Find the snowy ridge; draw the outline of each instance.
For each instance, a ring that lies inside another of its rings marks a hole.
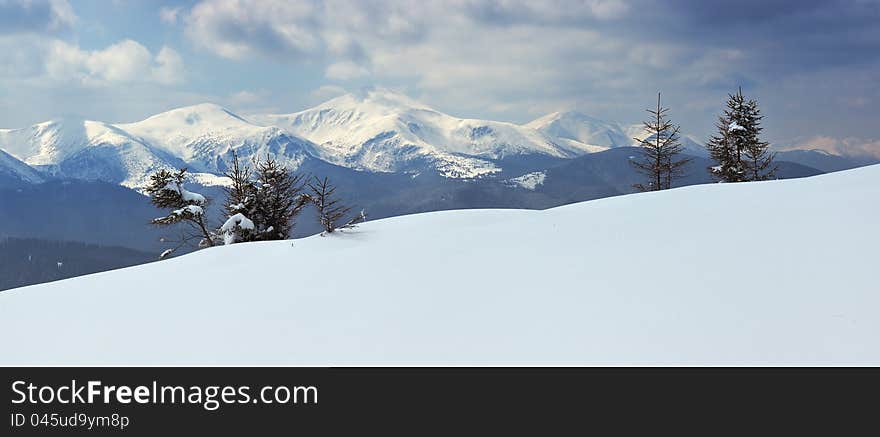
[[[76,179],[99,180],[115,183],[130,187],[142,186],[146,182],[148,173],[163,168],[173,168],[179,166],[181,161],[115,126],[101,122],[86,120],[66,119],[41,123],[24,129],[6,131],[0,134],[0,148],[31,166],[43,170],[49,175]]]
[[[0,349],[17,351],[3,356],[2,364],[769,364],[880,364],[880,302],[875,264],[880,237],[876,230],[880,193],[880,165],[808,178],[740,184],[713,184],[609,198],[541,211],[507,210],[460,210],[404,216],[367,223],[352,231],[326,237],[215,247],[170,260],[0,293]],[[721,238],[717,229],[735,233],[737,243],[706,255]],[[748,282],[731,280],[731,265],[741,267],[748,258]],[[629,262],[635,255],[663,254],[647,263]],[[394,274],[388,274],[388,260],[394,260]],[[309,274],[290,275],[291,269]]]
[[[440,112],[398,93],[382,88],[371,88],[358,93],[346,94],[304,111],[291,114],[254,115],[250,118],[266,126],[278,126],[320,145],[320,157],[335,164],[365,170],[387,172],[411,171],[426,163],[445,176],[470,178],[493,173],[499,171],[491,161],[513,155],[540,154],[558,157],[573,157],[590,152],[590,148],[578,145],[558,144],[539,132],[526,127],[504,122],[457,118]]]
[[[313,152],[313,145],[307,141],[290,135],[276,127],[262,127],[253,124],[219,105],[211,104],[203,104],[171,110],[151,117],[140,122],[116,125],[121,129],[159,147],[184,161],[198,171],[219,174],[226,170],[225,164],[232,158],[232,150],[236,151],[240,158],[246,160],[256,156],[263,157],[270,155],[282,160],[293,168],[297,167],[307,155]]]
[[[219,105],[207,103],[170,110],[137,122],[113,124],[87,120],[68,119],[45,122],[24,129],[0,130],[0,149],[49,176],[106,181],[136,188],[144,186],[150,173],[163,168],[188,167],[201,184],[224,184],[222,176],[234,152],[244,160],[271,155],[295,170],[309,157],[361,171],[422,174],[428,171],[449,178],[479,178],[501,173],[504,158],[527,155],[572,158],[612,147],[631,146],[634,130],[575,112],[553,113],[525,125],[494,121],[452,117],[399,93],[382,88],[369,88],[332,99],[313,108],[291,114],[255,115],[244,118]]]
[[[154,116],[140,122],[114,125],[90,120],[59,120],[42,123],[23,129],[0,131],[0,148],[19,159],[53,176],[111,182],[134,188],[144,187],[150,174],[160,169],[173,169],[187,166],[194,173],[198,173],[196,181],[208,184],[225,182],[218,175],[224,172],[234,149],[244,161],[256,156],[274,156],[296,169],[312,151],[313,145],[306,140],[294,137],[278,128],[257,126],[221,107],[211,104],[203,104],[174,110]]]
[[[614,147],[622,147],[631,146],[634,142],[631,137],[627,135],[619,124],[597,119],[576,111],[567,111],[563,112],[556,112],[546,115],[524,125],[541,132],[553,138],[561,139],[588,147],[593,151],[599,151]]]
[[[558,143],[568,143],[578,145],[592,152],[596,152],[617,147],[627,147],[639,144],[636,140],[645,139],[648,135],[643,124],[636,124],[628,125],[598,119],[577,111],[564,111],[551,113],[530,122],[525,125],[542,133],[553,139]],[[686,153],[702,156],[706,154],[705,148],[698,139],[683,133],[679,133],[679,139]]]
[[[45,181],[42,175],[31,167],[12,156],[0,150],[0,177],[12,178],[12,179],[29,183],[39,183]]]

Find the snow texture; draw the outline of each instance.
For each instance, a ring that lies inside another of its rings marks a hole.
[[[255,229],[255,226],[252,220],[251,220],[241,213],[236,213],[228,218],[221,227],[220,230],[223,234],[225,246],[236,242],[235,235],[235,229],[237,228],[249,230]]]
[[[739,125],[736,121],[732,121],[729,125],[728,128],[728,132],[740,131],[744,131],[746,130],[744,126]]]
[[[253,230],[255,226],[253,222],[241,213],[236,213],[228,218],[226,222],[222,225],[220,230],[224,232],[230,232],[234,230],[236,226],[240,227],[240,228],[249,230]]]
[[[535,190],[539,186],[543,184],[546,178],[546,172],[533,172],[505,181],[507,185],[520,187],[529,190]]]
[[[196,216],[203,215],[204,211],[202,207],[195,205],[187,205],[186,207],[172,211],[172,215],[181,215],[187,212],[191,214]]]
[[[470,210],[427,213],[369,222],[350,232],[298,240],[241,244],[211,248],[165,261],[1,292],[0,298],[0,364],[780,364],[880,364],[880,296],[877,271],[880,165],[802,179],[732,184],[712,184],[609,198],[541,211],[509,210]],[[719,229],[737,234],[737,243],[715,252]],[[635,262],[653,254],[650,262]]]
[[[170,191],[178,192],[183,200],[188,202],[192,202],[196,204],[202,205],[206,203],[206,198],[200,194],[189,191],[182,187],[180,187],[175,183],[169,183],[162,189]]]

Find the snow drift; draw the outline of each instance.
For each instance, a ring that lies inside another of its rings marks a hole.
[[[742,184],[715,184],[604,199],[542,211],[482,210],[439,212],[375,221],[342,235],[212,248],[166,261],[0,293],[0,347],[3,364],[741,364],[880,364],[880,293],[876,266],[880,235],[877,230],[880,207],[880,165],[803,179]]]

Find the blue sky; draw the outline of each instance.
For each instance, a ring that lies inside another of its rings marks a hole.
[[[83,117],[108,121],[133,121],[170,108],[211,101],[241,112],[294,112],[346,91],[373,84],[397,89],[452,115],[525,122],[551,111],[577,109],[597,117],[629,123],[639,122],[658,90],[685,132],[708,136],[726,94],[741,86],[747,95],[758,98],[765,112],[767,135],[773,141],[880,148],[875,128],[880,96],[880,0],[701,1],[669,0],[452,0],[442,1],[390,0],[204,0],[180,2],[156,0],[0,0],[0,52],[7,58],[0,66],[0,127],[18,127],[60,116]]]

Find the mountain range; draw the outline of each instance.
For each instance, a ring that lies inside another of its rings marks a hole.
[[[459,118],[441,112],[396,92],[377,87],[343,95],[304,111],[288,114],[261,114],[241,116],[213,103],[174,109],[134,123],[114,123],[76,119],[52,120],[21,129],[1,129],[0,137],[0,177],[20,179],[32,183],[52,178],[94,180],[140,189],[151,173],[161,168],[188,167],[200,185],[220,185],[233,151],[244,159],[273,155],[295,170],[311,161],[359,172],[407,174],[412,177],[434,175],[449,179],[513,178],[558,165],[572,159],[613,148],[627,147],[646,134],[641,126],[603,121],[575,111],[552,113],[523,125],[497,121]],[[807,151],[786,152],[796,161],[808,161],[817,168],[824,162],[846,160],[842,157]],[[698,156],[706,154],[697,140],[687,135],[680,136],[687,153]],[[848,166],[837,161],[827,167],[838,169]]]
[[[498,121],[458,118],[438,111],[399,93],[380,88],[372,88],[334,98],[313,108],[290,114],[239,115],[212,103],[174,109],[134,123],[111,123],[70,118],[50,121],[19,129],[0,129],[0,217],[5,223],[0,236],[70,240],[156,251],[162,232],[147,225],[156,212],[137,190],[145,184],[150,174],[158,169],[188,167],[194,186],[209,198],[220,199],[226,179],[222,176],[234,152],[244,160],[272,155],[300,173],[329,177],[338,187],[338,194],[357,210],[366,209],[370,219],[437,210],[472,208],[512,208],[543,209],[573,202],[630,193],[640,177],[628,162],[640,153],[631,145],[645,134],[641,126],[604,121],[578,112],[556,112],[522,125]],[[807,176],[864,165],[826,152],[800,150],[779,153],[780,178]],[[704,168],[711,165],[697,139],[682,134],[682,143],[694,159],[678,186],[712,182]],[[320,231],[312,220],[300,218],[294,235],[303,236]],[[219,219],[219,202],[214,202],[211,219]]]

